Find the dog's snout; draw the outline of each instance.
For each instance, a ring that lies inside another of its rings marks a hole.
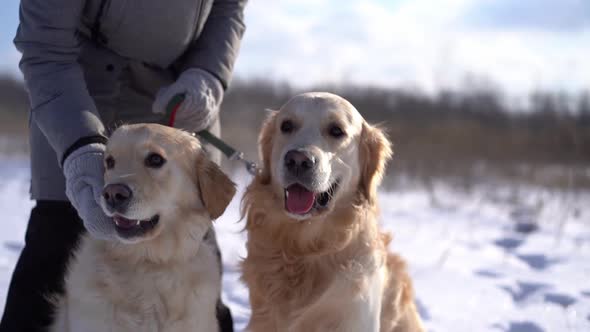
[[[285,166],[288,171],[296,175],[301,175],[315,168],[316,162],[316,158],[312,155],[306,151],[294,150],[289,150],[285,156]]]
[[[128,204],[132,197],[132,192],[130,188],[126,185],[122,184],[108,184],[103,190],[103,196],[107,204],[112,208],[120,208],[124,207]]]

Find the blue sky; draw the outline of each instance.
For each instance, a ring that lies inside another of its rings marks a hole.
[[[548,30],[566,32],[577,32],[582,31],[590,25],[590,1],[584,0],[522,0],[518,1],[510,0],[484,0],[478,2],[476,6],[473,6],[466,16],[476,25],[486,25],[492,28],[517,29],[525,29]]]
[[[12,39],[14,36],[18,22],[18,13],[19,1],[13,0],[3,0],[3,8],[0,12],[0,72],[9,72],[15,75],[19,72],[17,66],[19,57],[18,53],[14,48],[12,44]]]
[[[246,11],[247,31],[236,67],[236,75],[245,78],[266,78],[306,86],[321,83],[350,83],[412,88],[434,93],[443,88],[461,88],[476,84],[497,86],[509,95],[522,95],[536,89],[545,89],[575,92],[590,88],[590,0],[369,0],[365,1],[343,0],[251,0]],[[0,14],[0,70],[19,76],[17,65],[19,57],[11,42],[18,20],[18,0],[4,0],[4,7]]]

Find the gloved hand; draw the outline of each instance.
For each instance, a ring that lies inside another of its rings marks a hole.
[[[174,123],[172,124],[174,127],[187,130],[191,132],[196,132],[208,128],[212,123],[216,119],[223,96],[223,88],[218,79],[211,74],[204,70],[193,68],[187,70],[180,75],[176,82],[169,86],[160,89],[153,104],[152,111],[158,114],[165,114],[167,106],[174,96],[180,94],[184,94],[185,98],[183,102],[177,110]]]
[[[100,205],[101,196],[104,184],[104,172],[103,157],[106,145],[98,143],[93,143],[79,148],[70,154],[65,160],[63,164],[63,170],[66,181],[66,194],[72,204],[83,221],[86,229],[93,236],[100,239],[113,239],[115,235],[115,230],[113,221],[104,213]]]

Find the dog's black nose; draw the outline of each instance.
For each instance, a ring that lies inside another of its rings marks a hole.
[[[103,190],[103,196],[107,204],[112,208],[121,208],[127,205],[132,197],[132,193],[131,189],[127,186],[123,184],[108,184]]]
[[[316,158],[308,152],[295,150],[289,150],[285,156],[284,162],[286,167],[288,171],[295,175],[302,175],[306,173],[310,170],[314,168],[316,164]]]

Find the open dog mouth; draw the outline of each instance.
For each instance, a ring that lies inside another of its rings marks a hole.
[[[285,209],[290,213],[302,216],[308,214],[314,210],[321,210],[327,208],[335,193],[338,188],[339,182],[337,179],[330,187],[327,191],[319,193],[315,193],[309,190],[301,184],[293,184],[286,188],[284,190]]]
[[[118,215],[114,215],[113,220],[115,224],[115,228],[119,236],[126,238],[138,237],[143,235],[149,232],[155,228],[159,221],[159,215],[155,215],[155,216],[147,220],[140,220],[128,219],[122,216]]]

